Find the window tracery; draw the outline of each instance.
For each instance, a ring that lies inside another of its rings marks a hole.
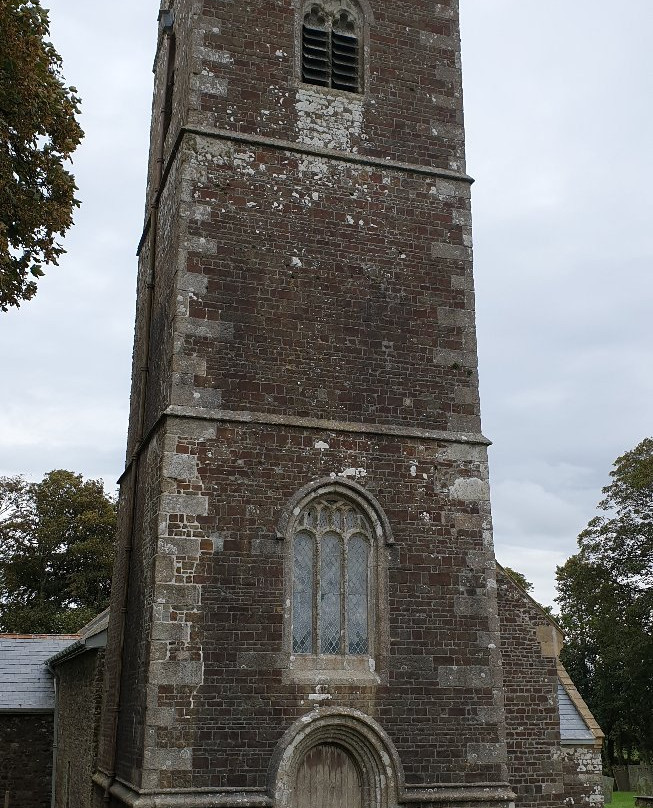
[[[366,516],[351,503],[338,497],[322,497],[309,504],[300,514],[296,523],[293,537],[292,630],[292,652],[296,654],[349,655],[365,655],[370,653],[371,595],[370,591],[373,542],[373,533]]]

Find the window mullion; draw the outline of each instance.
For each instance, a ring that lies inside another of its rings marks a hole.
[[[333,88],[333,32],[330,27],[327,33],[328,53],[329,84],[329,87]]]
[[[348,640],[347,609],[348,577],[348,542],[346,534],[346,526],[343,525],[342,537],[343,549],[341,556],[342,560],[341,583],[341,651],[342,655],[348,655]]]
[[[319,510],[316,516],[316,536],[315,540],[316,544],[315,563],[313,572],[314,578],[314,592],[315,604],[313,610],[313,628],[314,644],[313,653],[319,654],[321,650],[321,589],[320,585],[321,577],[321,533],[319,523]]]

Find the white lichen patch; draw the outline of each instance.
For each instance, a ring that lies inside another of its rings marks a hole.
[[[467,501],[483,501],[489,499],[489,486],[484,480],[477,478],[458,478],[448,491],[453,499]]]
[[[330,477],[333,479],[337,477],[341,477],[357,479],[363,478],[367,476],[367,470],[361,467],[357,468],[344,468],[341,472],[335,473],[331,473]]]
[[[328,443],[324,441],[317,441],[315,444],[315,448],[321,451],[329,449],[330,447]]]
[[[329,95],[304,88],[298,90],[296,103],[297,119],[297,134],[299,142],[318,148],[352,151],[352,137],[360,137],[363,125],[363,105],[361,100]]]
[[[256,171],[251,164],[255,162],[255,153],[244,151],[246,152],[236,152],[233,156],[233,167],[236,172],[249,176],[255,175]]]

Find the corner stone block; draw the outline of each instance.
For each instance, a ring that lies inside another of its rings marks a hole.
[[[188,317],[181,318],[177,325],[177,330],[179,333],[196,337],[214,339],[220,341],[228,341],[233,338],[234,328],[233,323],[219,320],[206,320],[195,318]]]
[[[192,407],[199,407],[209,409],[219,409],[222,403],[222,390],[211,388],[197,388],[189,385],[185,386],[173,375],[172,403],[176,405]]]
[[[213,95],[221,97],[226,97],[228,92],[228,79],[221,79],[211,75],[199,75],[193,77],[193,89]]]
[[[460,616],[478,616],[482,617],[490,612],[490,605],[484,595],[471,596],[465,595],[456,595],[454,599],[454,613]]]
[[[192,769],[192,749],[150,749],[148,752],[148,764],[162,771],[177,770],[175,771],[184,770],[183,771]]]
[[[480,707],[477,712],[476,721],[481,724],[497,724],[504,720],[504,712],[501,706],[492,706],[490,707]]]
[[[469,762],[492,765],[492,764],[505,763],[507,760],[507,747],[505,743],[473,743],[467,745],[467,759]]]
[[[200,555],[200,539],[181,537],[167,537],[165,533],[159,537],[158,549],[159,553],[174,556],[197,557]],[[167,529],[167,520],[164,525]]]
[[[177,285],[177,289],[180,291],[190,292],[201,295],[205,295],[208,290],[208,276],[198,273],[186,272],[178,276]]]
[[[471,250],[467,247],[463,245],[455,245],[437,242],[432,245],[431,252],[433,258],[438,258],[448,260],[457,260],[462,261],[471,260]]]
[[[161,500],[161,511],[168,514],[184,514],[192,516],[204,516],[208,514],[208,497],[197,495],[175,494],[163,494]]]
[[[188,237],[184,245],[188,251],[188,252],[206,255],[217,255],[217,239],[209,239],[202,237]]]
[[[440,686],[445,687],[488,688],[492,686],[494,677],[490,668],[483,666],[441,666],[438,670],[438,679]]]
[[[174,559],[168,555],[157,555],[154,560],[154,574],[156,583],[161,584],[173,583],[175,574],[174,563]]]
[[[197,475],[197,460],[193,455],[183,454],[170,454],[168,453],[164,455],[163,468],[163,472],[166,477],[179,480],[189,480],[194,479]]]
[[[155,603],[168,604],[180,607],[196,606],[199,602],[200,598],[200,587],[192,584],[158,584],[155,590]]]
[[[193,355],[189,355],[176,351],[172,357],[172,366],[171,368],[174,373],[183,373],[202,376],[206,374],[206,359]]]
[[[173,622],[158,622],[153,624],[152,629],[152,641],[180,642],[188,642],[190,638],[190,631],[191,627],[189,623]]]
[[[163,662],[153,662],[150,666],[151,680],[158,685],[187,685],[196,686],[202,683],[203,679],[203,663],[198,661],[165,661]]]
[[[477,502],[489,499],[489,486],[487,482],[478,478],[458,478],[448,491],[454,500],[469,501],[473,501]]]

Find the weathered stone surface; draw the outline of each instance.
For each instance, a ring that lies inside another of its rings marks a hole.
[[[154,119],[148,204],[159,184],[157,156],[165,167],[155,220],[148,221],[141,250],[129,450],[139,455],[123,479],[121,540],[114,587],[114,614],[127,605],[122,671],[111,661],[107,689],[121,692],[116,741],[106,718],[99,765],[154,795],[173,788],[198,804],[270,805],[270,768],[284,734],[325,708],[347,714],[339,731],[354,732],[352,714],[377,723],[385,737],[384,753],[422,800],[431,784],[453,784],[471,805],[478,797],[477,784],[504,784],[507,770],[486,447],[480,431],[471,245],[470,184],[465,165],[457,2],[342,3],[370,13],[361,29],[361,94],[321,88],[301,82],[301,3],[174,0],[176,56],[173,104],[166,103],[168,38],[162,36],[155,66],[155,109],[169,112]],[[337,494],[378,509],[370,537],[373,632],[369,654],[292,654],[292,536],[278,527],[301,491],[318,480],[342,485]],[[503,808],[511,798],[504,785],[487,787],[486,804]],[[117,653],[122,636],[114,629],[109,653]],[[147,377],[139,371],[148,356]]]
[[[103,649],[90,650],[66,660],[56,668],[58,696],[57,739],[55,781],[55,808],[89,808],[92,800],[92,777],[94,773],[97,757],[98,730],[100,717],[105,654]]]
[[[0,794],[3,800],[7,800],[10,808],[50,808],[53,734],[53,714],[28,715],[0,714]]]

